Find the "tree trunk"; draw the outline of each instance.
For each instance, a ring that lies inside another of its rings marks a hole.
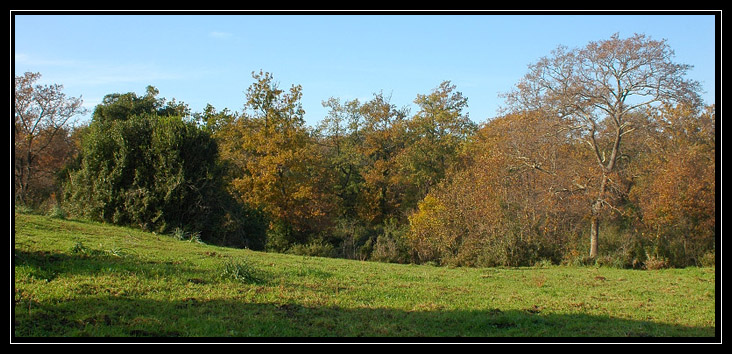
[[[598,242],[599,220],[599,215],[593,215],[591,220],[590,245],[590,258],[595,259],[598,253]]]
[[[605,195],[608,178],[606,173],[603,173],[603,175],[597,199],[592,207],[591,227],[590,234],[590,258],[594,259],[598,255],[599,223],[600,216],[600,212]]]

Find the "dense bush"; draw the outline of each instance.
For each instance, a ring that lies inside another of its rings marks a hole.
[[[409,229],[409,225],[400,225],[396,219],[388,219],[382,226],[380,232],[376,238],[370,258],[375,261],[398,263],[407,263],[411,261],[412,257],[406,235]]]
[[[256,228],[257,223],[250,221],[256,214],[245,210],[228,196],[224,188],[216,141],[209,134],[192,123],[175,116],[166,117],[150,114],[144,114],[124,120],[93,121],[82,141],[82,150],[78,168],[70,171],[65,188],[65,207],[70,213],[94,220],[133,226],[161,233],[168,233],[177,228],[200,233],[203,241],[261,248],[261,231]]]

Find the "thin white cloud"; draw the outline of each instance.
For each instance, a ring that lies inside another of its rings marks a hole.
[[[27,70],[41,72],[45,79],[58,80],[66,86],[76,85],[81,86],[102,86],[120,83],[137,83],[152,84],[161,80],[176,80],[183,79],[196,73],[189,73],[169,67],[164,67],[153,62],[141,63],[99,63],[86,61],[36,57],[23,53],[15,53],[16,74]]]
[[[116,83],[153,83],[160,80],[172,80],[185,78],[183,74],[169,72],[155,65],[147,64],[124,64],[122,65],[106,65],[93,67],[89,67],[85,72],[78,73],[77,79],[79,83],[89,85],[104,85]]]
[[[23,53],[15,53],[15,63],[18,64],[32,66],[46,66],[65,67],[69,67],[82,65],[82,63],[78,61],[74,60],[56,59],[46,59],[33,57],[27,54]]]
[[[221,39],[228,38],[232,36],[232,33],[226,32],[216,31],[212,31],[208,33],[210,37],[215,38]]]

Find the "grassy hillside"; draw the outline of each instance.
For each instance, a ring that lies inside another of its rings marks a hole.
[[[292,337],[644,337],[704,337],[715,340],[715,269],[699,268],[644,271],[589,267],[583,268],[560,267],[505,269],[476,269],[390,264],[275,254],[223,248],[115,226],[30,215],[15,214],[14,279],[14,335],[19,342],[32,337],[287,337],[280,340],[293,340]]]

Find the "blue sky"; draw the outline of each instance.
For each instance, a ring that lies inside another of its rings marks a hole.
[[[67,96],[81,96],[90,110],[107,94],[133,92],[144,94],[146,85],[158,87],[161,97],[187,103],[194,112],[200,112],[208,102],[217,108],[241,112],[245,101],[245,91],[253,81],[251,72],[261,70],[271,73],[282,89],[299,84],[303,89],[303,103],[307,125],[315,126],[327,113],[321,103],[331,97],[366,100],[383,91],[395,105],[412,107],[417,94],[428,94],[443,81],[450,80],[468,99],[468,112],[472,121],[483,122],[496,115],[503,102],[499,94],[510,90],[527,71],[527,67],[559,46],[580,47],[591,41],[607,39],[616,32],[623,38],[641,32],[654,39],[666,39],[675,53],[675,62],[694,66],[687,77],[702,82],[706,103],[713,103],[715,96],[715,17],[709,13],[662,12],[649,15],[601,13],[591,15],[546,13],[521,15],[494,13],[459,14],[420,12],[380,14],[308,14],[265,15],[255,13],[228,15],[180,12],[160,14],[131,15],[118,13],[36,14],[15,14],[14,63],[16,76],[28,71],[42,73],[42,84],[61,83]]]

